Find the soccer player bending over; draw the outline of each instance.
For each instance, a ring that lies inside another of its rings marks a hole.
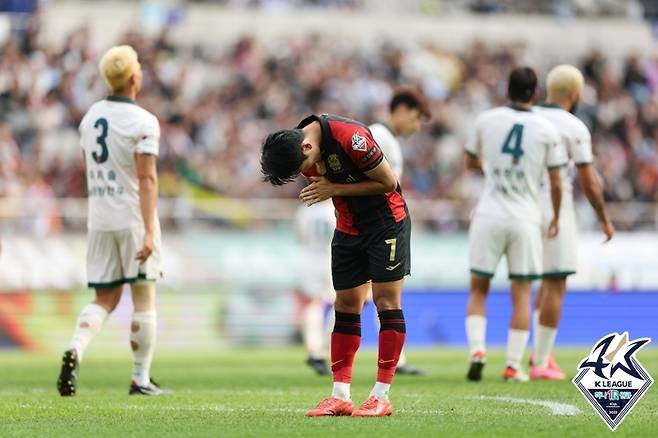
[[[561,170],[563,193],[560,220],[560,233],[555,239],[543,239],[543,279],[535,301],[535,311],[533,315],[534,335],[534,350],[531,361],[530,378],[540,380],[563,380],[566,376],[551,356],[554,345],[568,276],[576,272],[577,232],[572,179],[569,171],[575,167],[579,183],[598,218],[607,241],[612,238],[615,230],[606,212],[601,186],[592,165],[593,158],[590,132],[584,123],[571,113],[579,102],[584,80],[580,71],[571,65],[560,65],[551,70],[547,77],[547,102],[536,105],[534,110],[548,120],[554,125],[562,139],[570,160],[570,168],[564,166]],[[542,192],[542,201],[545,213],[549,202],[548,190],[545,183]]]
[[[396,177],[368,128],[358,122],[333,115],[310,115],[294,129],[279,131],[268,135],[262,147],[261,166],[266,180],[275,185],[281,185],[294,180],[301,172],[311,181],[300,193],[301,200],[309,205],[331,198],[337,211],[337,223],[332,242],[332,279],[336,292],[334,329],[331,338],[331,367],[334,381],[332,394],[307,413],[308,416],[352,415],[357,416],[386,416],[392,413],[389,390],[405,337],[405,321],[401,306],[401,293],[405,276],[410,273],[410,217]],[[361,326],[360,315],[369,291],[368,281],[372,281],[372,290],[380,321],[378,365],[377,380],[368,398],[359,409],[354,410],[350,392],[353,362],[361,341]]]
[[[149,375],[156,337],[155,281],[160,275],[160,227],[156,210],[158,183],[156,168],[160,132],[157,117],[136,105],[135,99],[142,86],[142,71],[136,52],[130,46],[118,46],[109,50],[100,61],[100,71],[111,92],[107,98],[94,104],[82,119],[79,128],[86,167],[88,191],[88,237],[87,268],[88,286],[95,289],[95,300],[83,308],[78,318],[69,349],[65,351],[57,386],[61,396],[70,396],[76,393],[78,368],[87,345],[100,330],[109,313],[115,309],[120,299],[124,283],[130,283],[134,310],[130,331],[130,343],[134,358],[130,394],[158,395],[163,392]]]
[[[531,110],[536,93],[537,79],[533,69],[525,67],[515,69],[510,74],[508,87],[509,105],[486,111],[476,119],[474,131],[466,147],[465,159],[467,168],[484,171],[485,186],[474,213],[469,232],[469,243],[471,278],[470,294],[467,307],[466,330],[471,357],[467,379],[479,382],[486,358],[485,341],[486,324],[485,309],[491,279],[501,258],[506,256],[511,286],[513,311],[508,334],[507,365],[502,377],[507,381],[528,381],[528,376],[519,368],[528,339],[530,320],[531,281],[542,276],[542,213],[539,200],[539,188],[547,168],[549,173],[552,217],[546,231],[551,239],[557,235],[562,191],[561,186],[560,168],[568,162],[557,132],[552,124]]]

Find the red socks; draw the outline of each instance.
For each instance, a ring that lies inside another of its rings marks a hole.
[[[402,309],[379,312],[380,326],[378,360],[378,370],[377,381],[388,384],[391,383],[396,370],[397,363],[404,344],[406,329],[405,321]]]
[[[361,330],[360,315],[336,312],[335,326],[331,338],[331,366],[334,382],[351,383],[354,358],[361,342]],[[404,343],[406,330],[405,320],[402,310],[398,309],[379,312],[380,323],[378,365],[377,381],[388,384],[392,381]]]
[[[360,345],[361,337],[361,330],[360,315],[339,312],[335,311],[335,325],[331,337],[331,366],[334,382],[351,383],[354,358],[357,351]]]

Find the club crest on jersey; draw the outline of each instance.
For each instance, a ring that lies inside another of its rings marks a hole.
[[[579,365],[579,372],[572,381],[610,429],[614,431],[642,397],[653,383],[652,378],[636,357],[637,352],[652,340],[648,338],[641,338],[629,341],[628,331],[623,333],[611,333],[601,338],[592,349],[590,353]]]
[[[365,137],[362,136],[357,133],[354,133],[352,137],[352,149],[358,151],[365,152],[367,149],[367,145]]]
[[[327,161],[330,169],[335,173],[338,173],[342,171],[342,166],[339,158],[337,154],[332,154],[327,157]]]

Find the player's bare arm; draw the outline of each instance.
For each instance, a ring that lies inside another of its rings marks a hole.
[[[556,237],[559,231],[559,221],[560,209],[562,198],[562,185],[560,171],[560,167],[556,167],[548,169],[549,178],[551,201],[554,214],[549,226],[548,233],[548,237],[552,238]]]
[[[140,206],[144,224],[145,231],[143,247],[137,254],[136,259],[142,263],[146,261],[152,253],[154,246],[154,235],[156,208],[158,192],[158,180],[156,166],[156,156],[151,154],[136,154],[135,158],[139,189],[139,194]]]
[[[356,183],[346,184],[333,183],[324,177],[310,177],[310,184],[301,191],[299,196],[301,200],[310,205],[323,201],[335,196],[365,196],[382,194],[394,191],[397,187],[398,182],[396,177],[387,161],[383,160],[376,168],[368,172],[365,172],[370,180]]]
[[[470,152],[465,152],[464,157],[464,162],[466,169],[476,171],[483,172],[482,162],[480,158],[476,155]]]
[[[577,175],[579,183],[585,195],[596,214],[606,238],[605,242],[610,241],[615,233],[615,229],[605,209],[603,194],[603,190],[593,167],[590,163],[577,164]]]

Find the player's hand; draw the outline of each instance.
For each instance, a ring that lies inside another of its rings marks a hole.
[[[559,223],[558,219],[554,217],[551,221],[549,225],[548,232],[548,238],[551,239],[555,238],[558,235],[559,231]]]
[[[324,177],[316,177],[314,176],[309,178],[310,184],[300,191],[299,198],[309,206],[328,199],[335,195],[335,188],[333,183],[332,183]]]
[[[138,252],[136,256],[136,260],[138,260],[142,264],[150,257],[153,251],[154,246],[154,242],[153,235],[149,233],[147,233],[144,238],[143,248]]]
[[[603,243],[606,243],[610,241],[614,235],[615,231],[615,230],[614,226],[610,220],[606,220],[601,224],[601,228],[606,237],[606,238]]]

